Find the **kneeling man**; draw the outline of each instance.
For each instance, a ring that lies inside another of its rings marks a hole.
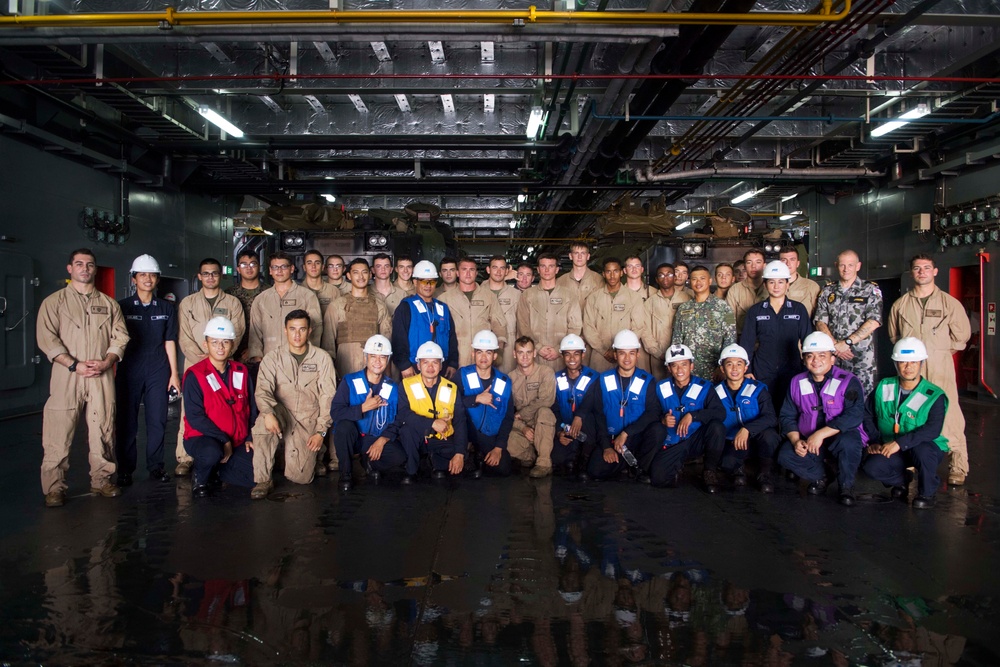
[[[498,358],[499,342],[497,337],[491,330],[482,330],[473,335],[472,342],[474,364],[463,367],[459,371],[467,417],[469,441],[473,448],[473,477],[478,478],[484,473],[507,477],[511,472],[511,459],[508,450],[508,441],[514,421],[514,402],[512,398],[512,385],[509,377],[493,366]]]

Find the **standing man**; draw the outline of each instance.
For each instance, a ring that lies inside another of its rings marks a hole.
[[[364,366],[364,345],[373,335],[391,336],[391,320],[385,302],[377,296],[369,285],[370,273],[367,261],[361,257],[351,261],[347,275],[351,285],[351,292],[338,297],[327,310],[323,322],[322,348],[334,358],[337,375],[342,378]]]
[[[771,261],[764,270],[764,283],[770,298],[754,305],[749,309],[740,342],[741,347],[751,356],[750,369],[755,379],[766,384],[776,405],[782,405],[792,377],[802,371],[800,344],[814,329],[804,306],[786,296],[790,271],[782,261]]]
[[[678,306],[673,326],[671,346],[685,345],[694,351],[694,374],[705,379],[711,379],[717,366],[717,359],[722,349],[737,342],[734,313],[728,305],[710,294],[710,274],[706,267],[698,265],[691,272],[691,282],[695,298]]]
[[[787,440],[778,453],[777,461],[782,467],[809,481],[808,494],[824,495],[827,485],[824,459],[832,460],[838,471],[839,501],[844,506],[854,506],[853,486],[865,444],[865,433],[862,427],[865,403],[863,389],[858,379],[849,372],[834,366],[835,341],[824,333],[816,330],[803,341],[802,350],[806,371],[793,377],[789,393],[779,413],[781,430]]]
[[[936,287],[934,280],[938,272],[930,255],[919,254],[912,259],[910,264],[914,287],[895,302],[891,308],[888,324],[889,340],[895,343],[904,337],[917,337],[927,346],[926,379],[946,392],[948,403],[942,434],[951,450],[948,484],[956,486],[964,484],[969,468],[964,416],[959,403],[953,355],[965,349],[971,334],[971,325],[964,308],[958,300]]]
[[[766,258],[760,249],[749,249],[744,254],[744,262],[746,273],[746,278],[732,286],[728,291],[725,298],[726,303],[731,307],[735,315],[737,335],[742,333],[747,311],[753,305],[767,298],[767,292],[763,284],[762,275]]]
[[[257,254],[246,249],[237,257],[237,269],[238,279],[236,283],[225,290],[227,294],[234,296],[240,301],[243,312],[243,333],[249,329],[249,321],[253,300],[268,287],[260,278],[260,264]],[[233,358],[245,362],[248,346],[248,336],[242,335]]]
[[[251,493],[252,499],[264,499],[273,487],[272,472],[279,439],[284,443],[284,477],[295,484],[310,484],[322,462],[318,457],[331,424],[331,404],[336,388],[336,374],[330,355],[310,343],[311,325],[308,313],[300,308],[285,315],[285,330],[287,346],[279,346],[266,354],[260,364],[255,395],[259,415],[253,427],[255,485]]]
[[[414,267],[413,274],[417,292],[403,300],[392,317],[392,362],[403,378],[410,378],[419,374],[417,352],[425,342],[434,342],[443,353],[441,367],[437,372],[444,372],[446,376],[453,376],[458,367],[458,344],[449,307],[433,297],[437,283],[438,273],[434,264],[424,259]]]
[[[497,299],[506,324],[505,333],[507,344],[503,346],[499,359],[499,367],[505,373],[511,372],[516,364],[511,343],[516,337],[516,310],[522,293],[515,285],[506,283],[506,278],[509,267],[504,257],[498,255],[493,257],[489,260],[488,271],[488,279],[484,284],[494,295]]]
[[[252,307],[250,321],[248,362],[258,364],[265,355],[278,347],[288,344],[285,332],[285,317],[294,310],[306,310],[311,322],[318,323],[311,329],[310,342],[315,346],[319,346],[322,340],[323,328],[319,302],[315,294],[309,289],[292,281],[294,265],[290,256],[283,252],[276,252],[269,257],[269,270],[274,284],[255,299]]]
[[[374,278],[374,291],[376,295],[382,298],[385,303],[388,313],[391,318],[399,304],[408,295],[406,291],[393,284],[390,279],[392,270],[391,258],[386,253],[378,253],[373,257],[372,266],[372,271]]]
[[[921,377],[921,364],[929,358],[925,345],[917,338],[903,337],[894,345],[892,358],[897,370],[897,377],[883,379],[868,399],[866,410],[866,433],[873,433],[877,444],[870,444],[864,470],[873,478],[892,488],[891,498],[904,498],[907,492],[906,467],[915,467],[918,478],[918,496],[912,500],[913,509],[926,509],[934,506],[934,496],[940,483],[936,470],[948,449],[948,442],[942,434],[949,402],[943,389]]]
[[[463,367],[459,371],[468,424],[468,433],[473,461],[473,476],[477,478],[485,472],[490,475],[509,476],[512,469],[508,443],[509,437],[514,421],[514,406],[511,378],[494,367],[498,355],[499,343],[495,334],[488,330],[481,330],[474,335],[471,342],[474,352],[474,364]]]
[[[498,337],[501,352],[508,342],[507,333],[507,322],[497,298],[487,286],[476,284],[477,266],[472,258],[464,257],[458,263],[458,288],[451,290],[446,290],[439,299],[448,306],[452,316],[459,353],[458,367],[473,365],[474,361],[472,342],[475,332],[490,330]]]
[[[522,263],[517,268],[515,285],[522,293],[533,285],[535,270],[530,264]]]
[[[604,287],[592,293],[587,297],[583,312],[582,336],[592,351],[589,366],[599,373],[613,368],[616,364],[616,355],[612,345],[617,332],[627,329],[634,331],[640,337],[646,335],[645,318],[645,309],[640,295],[629,289],[622,289],[621,279],[622,273],[621,262],[614,258],[607,258],[603,265]]]
[[[440,262],[439,266],[440,280],[441,281],[434,295],[435,298],[440,297],[443,293],[457,288],[458,284],[458,261],[453,257],[444,257]]]
[[[321,315],[325,313],[331,303],[342,294],[342,290],[332,283],[324,281],[323,274],[324,261],[322,253],[314,249],[306,251],[303,260],[303,266],[305,274],[305,280],[300,284],[306,287],[315,294],[319,302]]]
[[[741,282],[746,279],[746,273],[745,264],[744,260],[740,259],[733,263],[734,280],[736,283]]]
[[[345,277],[346,266],[345,261],[340,255],[332,255],[327,258],[325,267],[326,271],[326,275],[325,282],[332,285],[343,294],[350,292],[350,283]]]
[[[863,281],[858,275],[862,263],[854,250],[845,250],[838,255],[837,264],[840,280],[829,284],[821,290],[814,319],[816,330],[825,333],[835,341],[836,364],[851,373],[859,379],[867,394],[874,390],[875,366],[875,348],[873,334],[882,322],[882,294],[876,283]]]
[[[406,456],[398,440],[398,427],[396,420],[399,403],[399,386],[387,377],[386,372],[392,351],[390,340],[383,335],[372,335],[364,345],[365,365],[361,370],[344,376],[333,399],[330,412],[334,427],[333,442],[341,465],[339,482],[341,490],[348,491],[353,487],[352,471],[354,454],[360,454],[367,470],[369,479],[377,482],[382,473],[405,466]],[[410,484],[413,479],[408,477],[403,480]]]
[[[688,285],[690,274],[690,267],[685,261],[681,260],[674,261],[674,283],[676,288],[692,297],[694,296],[693,291]]]
[[[713,294],[719,299],[724,300],[734,282],[734,272],[731,264],[723,262],[716,265],[715,272],[715,276],[716,288]]]
[[[414,270],[414,263],[412,258],[406,255],[396,255],[395,269],[397,278],[394,284],[408,295],[414,294],[416,289],[412,279]]]
[[[779,251],[779,260],[788,267],[790,274],[789,286],[787,292],[788,298],[803,304],[811,318],[814,313],[821,289],[817,282],[799,274],[800,261],[797,249],[790,245],[784,245]]]
[[[556,390],[555,375],[551,368],[535,363],[535,342],[529,338],[520,336],[514,343],[517,366],[511,374],[511,379],[515,409],[514,422],[508,441],[508,451],[511,457],[518,460],[524,465],[533,465],[529,474],[533,479],[549,476],[552,471],[552,450],[555,436],[556,420],[551,408],[554,402]]]
[[[516,310],[517,336],[531,338],[535,344],[540,363],[554,370],[562,369],[562,359],[558,351],[559,342],[568,334],[580,334],[582,329],[582,314],[578,295],[572,288],[557,284],[558,260],[552,253],[542,253],[538,259],[539,285],[530,287],[522,293]]]
[[[582,242],[572,242],[569,249],[569,258],[572,264],[570,271],[559,278],[557,282],[560,286],[568,289],[577,299],[582,310],[587,297],[595,291],[603,287],[604,283],[600,274],[588,268],[591,255],[589,246]]]
[[[184,374],[183,387],[186,410],[184,417],[184,446],[193,464],[193,496],[206,497],[212,494],[211,484],[224,483],[247,487],[253,486],[254,471],[250,428],[256,418],[256,407],[252,399],[253,383],[246,365],[230,359],[235,348],[236,333],[234,323],[220,315],[209,320],[204,331],[204,346],[206,357],[189,368]]]
[[[457,475],[463,471],[465,454],[468,444],[466,415],[457,385],[440,374],[445,355],[438,343],[429,341],[420,345],[415,354],[416,372],[404,378],[397,424],[401,444],[406,455],[406,476],[403,483],[411,483],[418,470],[420,458],[425,455],[430,461],[434,479],[445,479],[448,474]],[[419,263],[414,271],[420,281]]]
[[[120,308],[114,300],[98,291],[95,286],[97,267],[94,252],[83,247],[70,253],[66,269],[71,279],[66,287],[47,297],[40,305],[35,342],[52,364],[50,394],[43,411],[41,482],[47,508],[64,505],[66,489],[65,475],[69,467],[69,454],[78,419],[85,404],[90,456],[90,491],[105,497],[119,497],[121,490],[109,480],[116,470],[114,458],[115,395],[114,364],[123,358],[129,336]]]
[[[222,292],[220,288],[221,276],[221,263],[212,257],[201,260],[198,276],[202,286],[199,291],[184,298],[178,306],[179,324],[178,342],[184,358],[183,377],[191,367],[207,358],[204,333],[209,320],[215,317],[224,317],[232,323],[235,335],[233,352],[240,347],[246,330],[244,325],[246,321],[240,300],[235,296]],[[192,460],[184,446],[185,412],[186,408],[182,402],[179,428],[175,453],[177,464],[175,471],[176,476],[190,475]]]
[[[137,462],[138,418],[140,403],[145,406],[146,437],[146,467],[151,480],[166,482],[171,479],[164,469],[164,444],[169,392],[181,392],[177,363],[178,320],[175,304],[153,297],[159,280],[161,268],[151,255],[141,255],[135,259],[131,267],[131,279],[137,291],[134,296],[119,301],[130,341],[116,374],[116,395],[121,406],[117,415],[117,439],[116,443],[118,487],[130,486]]]
[[[675,267],[669,263],[662,263],[656,269],[655,278],[658,288],[645,303],[646,319],[646,334],[642,342],[650,357],[650,371],[657,381],[665,379],[668,375],[664,359],[666,350],[672,341],[673,326],[677,309],[681,304],[691,300],[686,291],[676,288],[674,283]]]
[[[641,258],[637,255],[630,255],[625,258],[623,269],[625,279],[624,286],[635,293],[640,297],[644,310],[642,318],[642,330],[648,330],[649,319],[646,315],[645,308],[647,303],[655,292],[643,279],[644,269]],[[651,373],[651,356],[644,346],[639,352],[638,367]]]

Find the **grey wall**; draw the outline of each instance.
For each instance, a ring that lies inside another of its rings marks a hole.
[[[124,246],[106,246],[88,241],[77,221],[82,208],[89,207],[116,212],[120,210],[121,182],[118,178],[0,136],[0,201],[4,204],[0,222],[0,235],[14,237],[15,241],[2,244],[2,250],[25,254],[32,258],[41,285],[34,290],[36,307],[48,295],[65,285],[67,253],[78,247],[89,246],[95,251],[99,265],[113,267],[116,272],[115,299],[123,298],[129,290],[128,269],[136,255],[150,253],[158,260],[164,276],[193,280],[198,261],[204,256],[216,256],[225,263],[232,244],[232,226],[229,217],[237,210],[231,202],[184,194],[145,190],[131,185],[128,199],[131,223],[131,236]],[[37,370],[35,385],[27,389],[0,391],[0,418],[40,409],[48,395],[49,364],[44,360]]]

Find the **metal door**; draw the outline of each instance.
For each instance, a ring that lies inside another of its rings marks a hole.
[[[26,255],[4,251],[0,251],[0,334],[0,390],[16,389],[30,387],[35,379],[35,336],[36,316],[34,298],[34,289],[38,282],[34,275],[31,259]]]

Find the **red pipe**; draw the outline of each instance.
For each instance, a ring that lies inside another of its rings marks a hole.
[[[990,254],[985,252],[976,253],[980,260],[980,382],[995,400],[998,396],[991,387],[986,383],[985,372],[986,322],[987,316],[985,286],[986,288],[985,275],[986,263],[990,262]]]
[[[527,80],[560,79],[583,81],[594,80],[634,79],[639,80],[703,80],[824,81],[914,82],[1000,84],[1000,77],[977,77],[857,75],[753,74],[736,75],[716,74],[483,74],[476,73],[464,74],[451,73],[415,74],[358,73],[354,74],[309,74],[195,75],[173,76],[45,79],[21,79],[0,81],[0,86],[31,85],[92,85],[106,83],[118,84],[199,81],[285,80],[289,81],[378,79],[382,80],[439,79]],[[381,89],[371,89],[375,93],[386,92]]]

